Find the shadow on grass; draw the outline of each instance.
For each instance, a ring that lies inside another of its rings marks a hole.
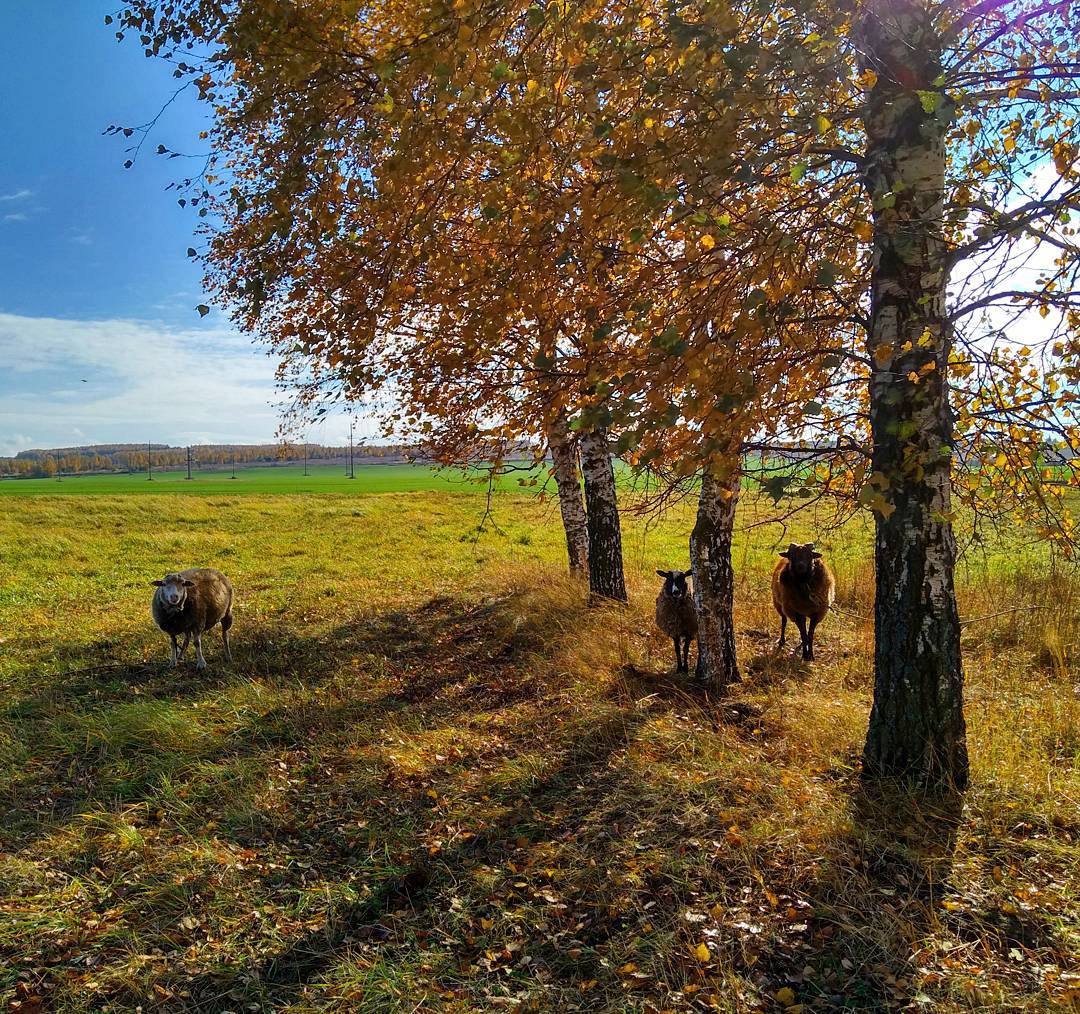
[[[798,910],[795,932],[781,930],[762,960],[777,988],[790,987],[801,1002],[847,1010],[878,1011],[898,1010],[912,1001],[916,942],[932,933],[940,900],[949,889],[963,800],[959,795],[945,795],[931,801],[897,791],[879,792],[852,779],[848,830],[832,840],[816,876],[798,894],[807,908]]]
[[[207,670],[152,663],[102,662],[103,644],[57,650],[74,664],[32,693],[11,702],[0,716],[24,744],[28,758],[0,790],[0,844],[15,850],[57,829],[74,814],[101,804],[130,805],[151,801],[163,780],[184,778],[193,767],[249,758],[379,714],[387,716],[425,705],[426,721],[447,720],[482,704],[495,685],[500,705],[536,697],[538,689],[521,666],[530,652],[543,650],[541,631],[571,622],[574,607],[520,616],[513,596],[472,604],[437,597],[413,612],[399,611],[363,616],[318,634],[299,633],[289,627],[255,628],[234,643],[234,665],[212,656]],[[208,719],[218,698],[241,696],[255,683],[279,689],[288,703],[272,704],[273,694],[262,694],[260,707],[245,707],[242,721]],[[312,693],[342,678],[348,665],[351,684],[378,686],[380,693],[312,702]]]
[[[728,728],[740,734],[756,726],[761,713],[758,707],[737,699],[731,693],[721,694],[699,680],[694,673],[678,673],[671,670],[658,671],[642,669],[634,665],[624,665],[621,670],[622,681],[613,686],[611,697],[625,707],[642,708],[654,714],[663,711],[685,712],[716,731],[722,728]]]
[[[879,790],[856,782],[851,785],[849,832],[832,841],[817,876],[798,892],[807,909],[796,909],[797,932],[776,931],[772,945],[761,954],[761,965],[772,979],[772,989],[790,987],[801,1003],[847,1010],[900,1011],[918,1000],[924,1005],[934,1002],[919,986],[921,968],[937,965],[936,948],[976,970],[995,964],[1020,992],[1037,997],[1045,990],[1041,967],[1069,966],[1070,945],[1046,917],[993,897],[971,880],[970,871],[956,872],[964,799],[956,793],[927,797],[895,786]],[[981,996],[974,976],[969,1001],[976,1002]]]
[[[539,849],[577,831],[583,816],[607,800],[626,796],[627,786],[607,769],[610,759],[631,741],[645,716],[619,713],[589,731],[538,780],[507,785],[502,800],[506,811],[468,839],[433,856],[420,847],[397,870],[374,885],[364,900],[330,908],[321,927],[296,939],[256,964],[211,973],[181,984],[186,997],[182,1009],[211,1013],[233,1009],[238,1001],[276,1006],[294,996],[297,988],[320,979],[358,947],[370,950],[384,944],[393,948],[405,942],[405,936],[424,939],[439,932],[454,892],[478,870],[498,867],[520,851],[521,834],[528,834],[529,847]],[[430,801],[422,790],[398,801],[397,821],[403,824],[421,824],[431,817]],[[454,956],[460,967],[481,958],[485,947],[464,942]],[[536,816],[555,814],[556,818],[540,830]],[[548,956],[553,969],[556,956]],[[542,955],[536,960],[549,964]]]
[[[51,834],[82,810],[161,805],[167,787],[183,810],[158,817],[163,845],[132,872],[104,834],[75,839],[46,860],[61,877],[75,872],[99,892],[82,913],[120,912],[113,951],[95,937],[18,939],[0,940],[0,954],[45,996],[83,1006],[221,1012],[337,1003],[347,1009],[394,1010],[403,996],[430,1008],[485,1009],[490,998],[516,1003],[526,996],[561,1010],[664,1009],[677,992],[683,1008],[740,981],[748,1010],[784,988],[816,1009],[895,1010],[910,1002],[919,946],[945,924],[954,938],[1065,953],[1052,928],[1019,911],[1014,923],[983,899],[951,910],[959,801],[929,809],[903,798],[874,797],[851,783],[817,783],[852,800],[843,830],[805,845],[813,854],[783,855],[788,827],[754,836],[751,823],[783,822],[785,796],[766,783],[744,787],[750,756],[769,778],[768,740],[780,727],[761,729],[760,713],[737,696],[720,701],[686,677],[627,666],[592,691],[589,674],[558,672],[551,632],[580,630],[580,608],[550,600],[541,612],[515,595],[476,604],[435,598],[417,609],[362,616],[307,637],[282,627],[251,630],[232,670],[210,671],[195,688],[159,670],[109,670],[139,682],[137,695],[109,676],[112,697],[93,698],[90,676],[70,699],[75,714],[102,720],[99,745],[71,737],[71,715],[18,703],[39,764],[3,803],[17,818],[5,831],[18,849]],[[181,723],[232,693],[242,704],[189,741],[169,708],[182,703]],[[174,956],[144,970],[122,970],[137,941],[140,954]],[[99,992],[81,985],[90,956],[110,983]],[[246,765],[251,777],[223,786],[217,775]],[[265,906],[283,917],[270,928],[251,916]],[[169,865],[168,842],[178,842],[186,869]],[[712,769],[711,749],[731,755]],[[704,938],[710,958],[695,956]]]

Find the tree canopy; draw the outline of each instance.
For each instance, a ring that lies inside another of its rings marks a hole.
[[[1076,475],[1080,315],[1074,213],[1079,199],[1077,2],[886,0],[693,0],[675,5],[644,0],[460,0],[417,3],[253,0],[133,0],[115,17],[119,37],[134,31],[149,55],[171,60],[214,110],[209,164],[186,197],[205,219],[207,284],[243,326],[269,341],[304,404],[383,393],[387,428],[423,431],[448,461],[563,428],[599,437],[634,465],[705,477],[697,536],[715,540],[705,559],[727,552],[742,452],[804,442],[822,465],[808,480],[872,509],[877,521],[878,655],[867,769],[959,784],[966,778],[956,604],[953,589],[955,500],[969,504],[977,521],[1019,514],[1070,549],[1075,531],[1061,491]],[[895,732],[913,706],[907,687],[930,706],[917,728]],[[778,498],[790,485],[782,473],[769,481]]]

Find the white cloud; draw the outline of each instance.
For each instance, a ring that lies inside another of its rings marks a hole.
[[[27,450],[39,445],[33,436],[22,434],[13,434],[7,437],[0,436],[0,456],[8,457],[13,456],[22,450]]]
[[[6,215],[2,218],[4,222],[22,222],[27,221],[29,216],[25,213],[19,212]]]
[[[0,362],[5,363],[7,382],[0,390],[0,451],[90,443],[154,441],[173,444],[231,442],[273,442],[280,420],[281,392],[275,387],[274,361],[245,337],[225,328],[181,329],[154,322],[123,320],[82,321],[0,314]],[[348,423],[337,413],[310,432],[312,441],[347,442]]]
[[[20,200],[33,196],[33,191],[23,188],[8,194],[0,194],[0,202],[8,202]]]

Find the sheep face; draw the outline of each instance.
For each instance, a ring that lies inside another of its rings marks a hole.
[[[162,590],[161,595],[165,603],[172,609],[181,609],[185,604],[189,587],[194,587],[193,581],[183,579],[179,574],[170,573],[165,575],[165,579],[152,581],[152,585]]]
[[[812,574],[814,562],[822,557],[821,553],[815,551],[815,544],[811,542],[803,545],[791,543],[788,550],[778,554],[789,561],[789,570],[794,577],[801,578],[807,578]]]
[[[657,570],[657,574],[665,579],[664,594],[676,600],[680,600],[689,596],[689,589],[687,583],[687,578],[692,576],[692,572],[676,570],[668,571]]]

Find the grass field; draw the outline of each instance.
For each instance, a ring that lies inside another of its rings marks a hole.
[[[1074,666],[1080,583],[1019,538],[989,554],[965,556],[960,573],[973,782],[962,809],[861,793],[856,765],[869,707],[871,575],[867,530],[859,523],[823,536],[809,518],[786,538],[817,535],[839,577],[839,610],[822,625],[819,661],[808,665],[772,651],[777,625],[767,594],[778,529],[751,526],[739,536],[737,622],[745,681],[721,701],[670,675],[670,645],[652,629],[653,569],[685,565],[689,514],[678,509],[657,526],[625,518],[631,608],[590,610],[565,574],[556,506],[525,496],[496,497],[493,527],[478,531],[485,498],[447,489],[402,495],[161,495],[27,498],[0,515],[0,999],[16,1011],[571,1011],[804,1010],[1046,1011],[1070,1008],[1080,984],[1080,711]],[[237,586],[234,665],[224,665],[217,635],[208,637],[209,672],[166,668],[167,642],[150,624],[148,581],[172,567],[218,565]],[[748,495],[740,519],[748,527],[766,508]]]
[[[349,479],[340,465],[310,465],[306,477],[303,466],[284,466],[239,468],[233,480],[229,471],[195,471],[189,481],[184,470],[155,472],[151,482],[144,474],[66,475],[61,479],[14,479],[0,481],[0,496],[81,495],[165,495],[177,493],[209,495],[329,493],[388,493],[433,490],[475,491],[478,480],[455,471],[437,471],[426,466],[403,464],[362,464],[355,467],[356,479]],[[500,488],[508,490],[520,488],[517,475],[511,474],[499,479]]]

